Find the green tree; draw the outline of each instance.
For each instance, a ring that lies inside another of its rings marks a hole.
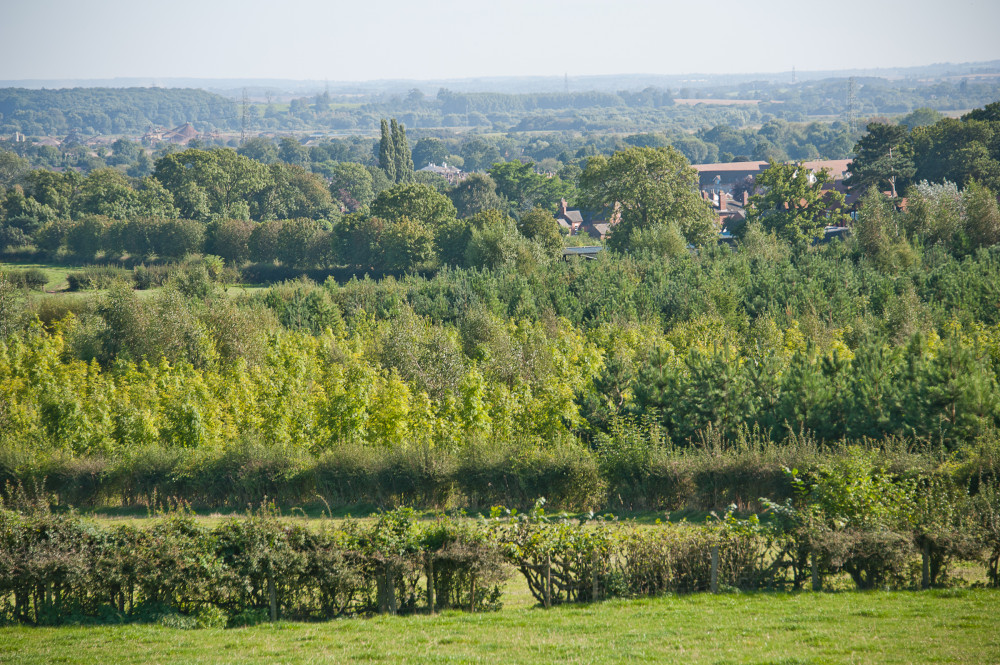
[[[906,245],[893,202],[873,186],[869,189],[861,200],[859,210],[853,228],[853,236],[859,250],[873,261],[883,270],[892,270],[897,264],[897,256],[900,249]]]
[[[382,118],[381,123],[381,133],[378,156],[379,166],[387,176],[390,182],[398,182],[398,176],[396,171],[398,160],[396,153],[396,148],[388,120]]]
[[[933,184],[923,181],[907,189],[907,205],[903,223],[909,237],[917,239],[924,245],[942,245],[954,249],[959,249],[961,244],[960,234],[963,228],[965,215],[964,202],[956,183],[946,181],[940,184]]]
[[[304,146],[297,140],[291,137],[283,137],[280,141],[278,152],[278,157],[281,161],[291,165],[304,166],[308,165],[310,160],[308,148]]]
[[[799,164],[777,164],[771,161],[769,166],[756,179],[758,190],[750,199],[751,207],[747,215],[747,222],[759,221],[765,231],[774,231],[778,237],[790,242],[799,243],[822,236],[825,225],[842,223],[846,218],[842,211],[844,196],[835,190],[824,190],[822,186],[832,179],[826,170],[813,174]]]
[[[613,154],[610,158],[599,156],[590,158],[580,180],[580,200],[583,207],[596,211],[606,210],[609,216],[616,214],[621,217],[609,240],[609,246],[619,250],[627,250],[633,231],[674,223],[678,225],[688,242],[699,244],[710,242],[716,234],[715,216],[710,207],[697,192],[697,174],[679,152],[670,147],[657,149],[634,147]]]
[[[995,193],[975,180],[968,184],[963,192],[963,198],[965,210],[965,233],[972,248],[987,247],[1000,243],[1000,207]]]
[[[499,162],[492,165],[488,172],[495,182],[498,193],[514,204],[516,213],[530,210],[537,206],[554,211],[561,200],[572,198],[574,189],[558,176],[550,177],[537,173],[533,164],[515,160],[506,162]]]
[[[440,139],[429,137],[419,139],[413,149],[412,156],[414,166],[418,169],[423,168],[429,164],[440,164],[444,162],[449,153],[448,149]]]
[[[329,164],[325,171],[325,175],[330,179],[330,193],[345,206],[349,212],[355,212],[371,204],[375,197],[372,174],[363,166],[352,162],[334,162]]]
[[[117,140],[111,145],[112,155],[108,160],[109,164],[115,166],[126,165],[135,162],[144,151],[139,144],[123,138]]]
[[[405,131],[405,127],[392,118],[390,131],[393,145],[393,152],[395,163],[395,179],[397,183],[407,183],[413,181],[414,166]]]
[[[499,150],[493,145],[480,138],[473,138],[463,143],[461,150],[461,155],[464,161],[464,168],[468,171],[477,171],[484,170],[500,160]]]
[[[913,160],[913,148],[909,141],[909,132],[906,126],[880,123],[872,123],[867,126],[868,133],[858,141],[853,150],[856,156],[849,166],[851,174],[845,183],[854,190],[866,190],[871,187],[890,191],[894,199],[897,195],[897,186],[901,189],[912,177],[916,170]]]
[[[238,154],[245,156],[265,164],[272,164],[278,160],[278,151],[274,143],[271,139],[264,137],[253,137],[246,140],[237,150]]]
[[[899,119],[899,124],[907,127],[911,130],[918,127],[932,125],[945,117],[939,111],[926,107],[922,107],[916,109]]]
[[[269,176],[265,187],[256,193],[250,202],[251,216],[255,219],[295,218],[302,217],[313,219],[330,219],[332,215],[339,214],[328,187],[321,177],[307,170],[303,167],[284,163],[276,163],[267,167]]]
[[[254,223],[246,220],[217,220],[208,225],[206,247],[209,253],[220,257],[236,266],[241,266],[250,259],[249,241],[254,228]]]
[[[19,181],[30,169],[30,165],[29,161],[20,157],[14,152],[4,150],[0,152],[0,188],[9,187]]]
[[[266,166],[231,149],[215,149],[207,151],[190,149],[168,155],[157,160],[153,176],[172,194],[182,217],[207,221],[210,215],[242,219],[250,214],[248,201],[271,184],[271,176]]]
[[[434,236],[432,231],[422,223],[404,216],[390,223],[381,238],[382,263],[385,269],[396,271],[411,271],[427,264],[434,256]]]
[[[468,267],[497,269],[513,265],[517,259],[524,238],[518,233],[514,220],[507,216],[495,211],[486,211],[482,213],[483,221],[472,219],[472,230],[466,250],[465,262]]]
[[[507,202],[497,194],[496,184],[488,174],[474,173],[463,180],[451,190],[450,197],[460,218],[466,218],[484,210],[493,209],[504,211],[508,208]]]
[[[525,237],[538,243],[549,256],[557,257],[561,254],[563,247],[563,240],[557,223],[551,213],[540,207],[536,208],[522,215],[517,224],[518,229]]]
[[[371,206],[371,215],[390,221],[405,217],[418,221],[433,229],[456,216],[455,207],[448,198],[428,186],[414,183],[400,183],[378,194]]]

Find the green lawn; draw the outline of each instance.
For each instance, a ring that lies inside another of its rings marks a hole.
[[[964,590],[958,591],[904,592],[701,595],[559,607],[548,612],[537,608],[509,609],[490,614],[458,614],[345,620],[319,624],[287,623],[229,630],[182,630],[151,626],[31,628],[0,628],[0,663],[340,663],[360,661],[394,663],[588,663],[621,662],[678,663],[1000,663],[1000,632],[996,628],[1000,591]]]

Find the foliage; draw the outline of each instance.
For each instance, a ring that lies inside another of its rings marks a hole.
[[[810,173],[800,164],[779,164],[771,161],[768,166],[756,179],[757,192],[750,199],[751,207],[747,218],[748,222],[759,221],[766,231],[773,231],[782,239],[788,242],[797,243],[817,238],[822,234],[823,227],[829,225],[839,225],[843,217],[841,210],[844,202],[844,196],[835,190],[824,190],[823,185],[831,180],[830,174],[824,170],[816,174]]]
[[[708,242],[714,232],[712,212],[696,191],[696,175],[682,155],[672,148],[640,148],[636,147],[615,153],[610,159],[599,156],[590,159],[580,179],[580,198],[583,205],[593,210],[606,210],[621,217],[610,242],[612,247],[624,250],[629,248],[632,232],[675,222],[689,242],[699,245]]]

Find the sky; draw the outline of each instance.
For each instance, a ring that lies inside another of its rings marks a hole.
[[[281,0],[268,2],[256,0],[8,0],[0,13],[0,80],[134,77],[273,78],[342,81],[461,78],[488,76],[725,73],[776,72],[909,66],[1000,59],[1000,4],[999,0],[899,1],[717,0],[708,1],[481,0]]]

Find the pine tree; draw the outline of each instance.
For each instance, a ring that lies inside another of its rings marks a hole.
[[[397,182],[397,176],[395,146],[393,138],[388,121],[385,119],[381,119],[381,138],[379,148],[379,165],[386,174],[390,182]],[[392,124],[395,126],[395,119]]]

